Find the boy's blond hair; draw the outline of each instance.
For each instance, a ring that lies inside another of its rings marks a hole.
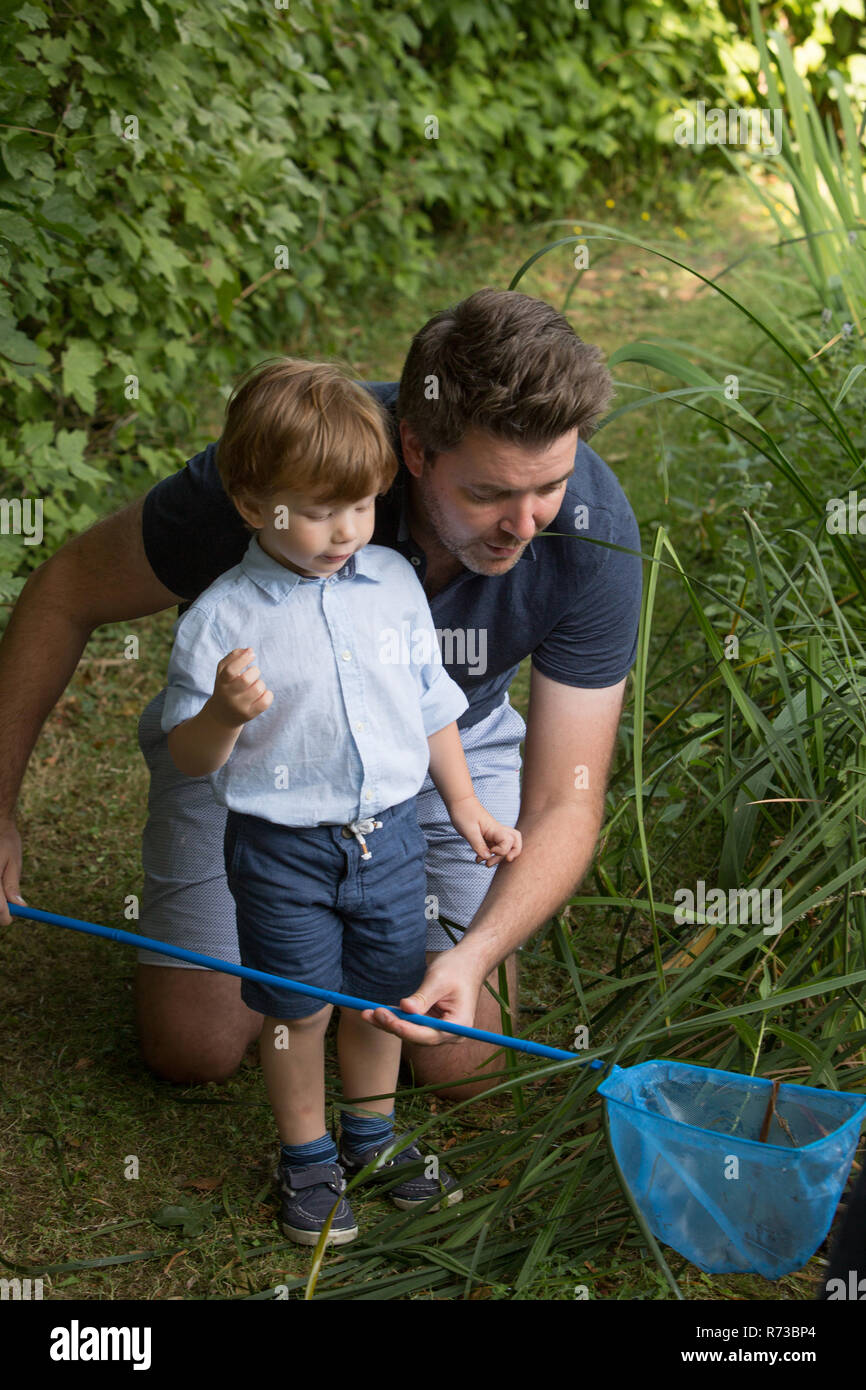
[[[247,371],[236,382],[226,408],[225,426],[217,448],[216,465],[228,496],[266,498],[283,488],[320,503],[351,502],[387,491],[398,472],[398,462],[390,441],[387,415],[376,399],[339,365],[288,358],[270,358]]]

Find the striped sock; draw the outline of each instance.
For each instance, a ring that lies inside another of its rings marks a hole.
[[[332,1136],[327,1133],[319,1139],[304,1144],[294,1145],[281,1145],[281,1162],[288,1167],[302,1167],[325,1163],[336,1163],[338,1155],[337,1148]]]
[[[394,1137],[393,1125],[394,1113],[393,1108],[389,1115],[370,1115],[362,1116],[345,1110],[341,1110],[341,1126],[343,1147],[347,1152],[359,1153],[368,1148],[386,1143]]]

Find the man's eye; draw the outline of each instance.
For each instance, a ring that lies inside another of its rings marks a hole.
[[[507,494],[481,495],[477,493],[470,493],[471,500],[481,503],[489,503],[494,501],[499,497]],[[544,486],[538,490],[539,494],[544,495],[556,492],[564,486],[564,481],[562,482]]]

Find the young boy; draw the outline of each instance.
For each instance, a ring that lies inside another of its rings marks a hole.
[[[372,545],[375,497],[390,487],[398,467],[378,403],[335,366],[278,358],[244,374],[229,399],[217,460],[225,491],[254,534],[242,561],[203,592],[177,622],[162,723],[176,767],[190,776],[209,775],[215,798],[228,807],[225,841],[227,879],[236,904],[240,955],[245,965],[315,986],[387,1002],[403,1000],[419,986],[425,970],[425,837],[418,824],[415,799],[428,769],[455,827],[489,867],[522,851],[520,832],[494,821],[475,796],[456,724],[469,702],[444,669],[429,605],[409,561],[387,547]],[[394,1156],[393,1101],[401,1040],[367,1023],[357,1011],[342,1009],[337,1041],[343,1095],[340,1153],[324,1122],[324,1037],[332,1009],[301,995],[243,980],[242,998],[265,1017],[260,1043],[263,1073],[282,1144],[279,1170],[282,1230],[300,1244],[314,1244],[334,1206],[329,1242],[342,1245],[357,1235],[343,1176],[375,1160],[378,1174],[423,1157],[414,1145]],[[448,1203],[463,1197],[452,1176],[412,1176],[392,1189],[394,1203],[408,1209],[439,1192]]]

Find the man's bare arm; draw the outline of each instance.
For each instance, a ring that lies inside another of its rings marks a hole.
[[[157,579],[147,559],[142,538],[143,499],[139,499],[68,542],[30,576],[17,601],[0,646],[0,926],[12,922],[5,903],[8,896],[20,897],[21,844],[14,821],[15,804],[24,773],[42,726],[69,683],[92,631],[101,624],[144,616],[168,608],[181,600]]]
[[[560,685],[532,669],[520,813],[517,824],[524,834],[524,853],[511,865],[501,866],[464,940],[470,947],[466,954],[477,956],[482,979],[554,915],[577,890],[590,865],[604,815],[607,781],[622,707],[625,681],[607,689],[585,690]],[[521,874],[515,872],[524,860]]]
[[[603,690],[581,690],[556,683],[532,669],[520,812],[517,825],[523,836],[523,852],[512,863],[501,863],[479,910],[459,944],[437,955],[418,991],[402,1004],[406,1012],[433,1013],[460,1023],[472,1023],[480,990],[489,973],[552,917],[575,892],[590,864],[603,818],[607,779],[621,711],[625,681]],[[438,1044],[449,1041],[449,1035],[400,1021],[383,1009],[363,1016],[410,1042]]]

